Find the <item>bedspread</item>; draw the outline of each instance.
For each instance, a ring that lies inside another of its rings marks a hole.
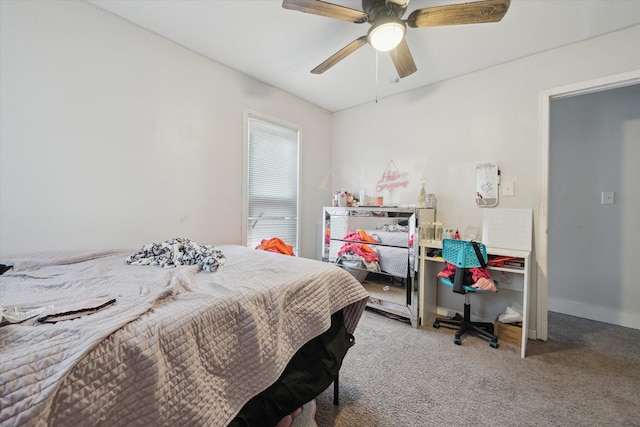
[[[273,383],[294,353],[306,342],[329,328],[331,314],[345,307],[346,329],[353,333],[366,302],[367,292],[350,274],[331,264],[234,246],[219,246],[228,261],[214,273],[198,272],[198,266],[185,266],[172,269],[126,265],[124,259],[132,251],[50,254],[46,257],[20,257],[2,262],[15,265],[14,270],[0,277],[0,296],[3,306],[61,304],[101,295],[115,296],[117,302],[111,308],[73,320],[43,326],[31,321],[0,328],[0,382],[4,387],[0,400],[0,424],[73,426],[84,425],[226,425],[250,398]]]

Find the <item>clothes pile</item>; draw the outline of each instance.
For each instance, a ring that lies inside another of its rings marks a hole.
[[[291,256],[295,256],[293,249],[293,246],[288,244],[278,237],[274,237],[270,239],[263,239],[259,245],[254,249],[258,249],[287,255]]]
[[[361,261],[364,266],[367,270],[376,272],[380,271],[379,260],[379,256],[375,249],[367,243],[377,243],[379,242],[363,230],[359,229],[355,232],[350,232],[342,239],[350,241],[342,246],[337,253],[338,257],[337,263],[343,263],[347,260],[352,261]]]
[[[171,268],[184,265],[199,265],[199,271],[214,272],[225,263],[226,259],[221,250],[212,245],[200,245],[186,238],[176,238],[160,243],[150,243],[145,245],[137,252],[131,255],[126,258],[126,263],[133,265],[145,265],[160,266],[164,268]]]

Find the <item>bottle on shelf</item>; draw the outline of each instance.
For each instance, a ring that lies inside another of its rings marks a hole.
[[[442,223],[440,222],[436,222],[435,229],[435,240],[438,241],[442,241],[443,237],[443,232]]]
[[[446,228],[444,232],[444,238],[449,239],[453,239],[454,237],[454,232],[452,228]]]
[[[456,240],[460,240],[460,235],[458,230],[457,228],[454,235],[454,239]]]

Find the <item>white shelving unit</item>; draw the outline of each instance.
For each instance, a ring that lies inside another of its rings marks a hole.
[[[490,307],[484,310],[485,321],[493,321],[504,308],[505,304],[516,302],[522,304],[523,314],[520,354],[524,359],[528,336],[530,264],[530,251],[487,247],[487,256],[508,256],[524,259],[524,269],[487,266],[494,279],[498,281],[498,294],[485,294],[487,296],[481,301]],[[436,275],[442,269],[444,261],[440,258],[426,255],[435,249],[442,249],[442,242],[425,242],[421,241],[419,246],[420,250],[419,263],[420,261],[419,292],[420,310],[418,314],[418,322],[423,325],[430,321],[438,312],[446,312],[448,308],[439,307],[437,299],[443,300],[445,295],[439,294],[438,289],[440,285]],[[452,307],[452,311],[460,311],[463,307]]]

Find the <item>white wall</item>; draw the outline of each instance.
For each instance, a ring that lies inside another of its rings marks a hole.
[[[333,115],[299,99],[204,58],[85,3],[73,1],[0,1],[0,253],[42,250],[120,247],[136,248],[144,243],[183,235],[202,243],[240,243],[241,219],[242,111],[246,107],[302,126],[302,218],[301,255],[314,257],[321,209],[335,189],[367,190],[370,194],[390,159],[409,177],[409,188],[393,192],[393,203],[415,203],[421,176],[427,178],[427,191],[438,193],[438,216],[448,227],[480,226],[482,210],[473,205],[473,164],[492,160],[499,164],[504,178],[515,182],[515,197],[501,197],[500,208],[533,208],[537,219],[540,210],[541,164],[539,95],[542,90],[640,69],[640,25],[351,109]],[[546,247],[535,247],[537,259],[546,259]],[[421,72],[428,72],[428,65],[418,64]],[[324,185],[330,172],[333,180],[329,186]],[[535,304],[535,285],[530,299]]]
[[[640,192],[638,186],[640,176],[640,84],[584,95],[553,100],[551,104],[550,149],[550,180],[553,184],[549,191],[549,263],[548,270],[550,310],[640,329],[640,288],[637,284],[637,243],[640,239]],[[614,204],[601,204],[601,191],[614,191]]]
[[[209,60],[86,3],[75,1],[1,1],[0,67],[1,113],[0,144],[0,253],[46,250],[123,247],[136,249],[144,243],[185,236],[203,244],[241,243],[242,124],[244,107],[302,126],[301,167],[301,256],[316,257],[316,221],[332,189],[321,184],[330,171],[331,115],[327,111]]]
[[[534,233],[535,237],[540,207],[545,205],[542,195],[542,154],[539,111],[540,93],[547,89],[640,69],[640,24],[627,29],[518,60],[334,114],[333,159],[333,187],[356,191],[363,186],[370,193],[391,159],[401,171],[405,171],[410,182],[408,189],[394,194],[393,203],[415,203],[421,176],[427,178],[427,191],[437,193],[438,201],[437,216],[445,225],[463,229],[467,226],[481,227],[482,209],[474,206],[474,180],[473,169],[475,162],[496,161],[502,172],[502,179],[515,182],[515,197],[501,197],[499,208],[534,208]],[[537,267],[534,272],[531,300],[531,325],[535,325],[537,280],[547,280]],[[534,243],[535,259],[546,260],[546,248]],[[417,64],[421,72],[428,72],[428,64]]]

